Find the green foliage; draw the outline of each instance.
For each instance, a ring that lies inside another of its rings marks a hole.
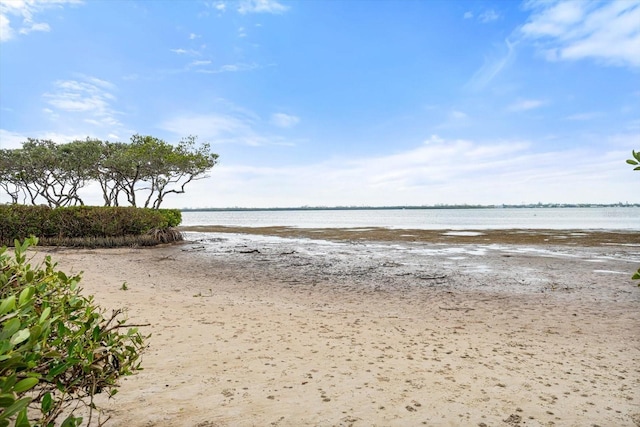
[[[181,211],[176,209],[158,209],[158,212],[163,215],[167,223],[167,227],[177,227],[182,222],[182,218]]]
[[[14,257],[9,256],[4,247],[0,251],[0,426],[8,426],[13,420],[14,426],[52,426],[63,413],[67,414],[62,426],[78,426],[84,419],[73,414],[79,403],[86,405],[90,411],[86,426],[91,424],[94,409],[93,396],[104,391],[111,397],[117,392],[117,381],[121,376],[130,375],[140,369],[140,354],[144,347],[145,337],[133,326],[120,319],[121,311],[115,311],[107,318],[91,297],[84,297],[79,286],[80,276],[68,276],[57,268],[48,255],[42,266],[32,267],[28,262],[26,254],[28,247],[37,243],[37,239],[31,238],[22,243],[15,242]]]
[[[640,280],[640,267],[635,274],[632,276],[632,280]],[[638,283],[639,288],[640,287],[640,283]]]
[[[133,135],[129,144],[89,139],[63,144],[57,144],[49,140],[28,139],[19,150],[0,150],[0,189],[10,196],[13,203],[26,202],[35,205],[43,202],[52,207],[84,205],[79,192],[88,182],[99,182],[105,206],[118,206],[124,199],[132,206],[141,206],[158,209],[168,194],[180,194],[185,192],[185,186],[193,180],[201,179],[217,162],[218,155],[210,152],[209,144],[195,145],[196,137],[189,137],[174,145],[152,136]]]
[[[158,210],[128,207],[101,207],[79,206],[52,209],[46,206],[15,205],[0,205],[0,244],[10,246],[15,239],[22,240],[32,235],[43,239],[43,243],[52,244],[59,240],[63,244],[72,242],[76,239],[110,239],[116,239],[133,236],[149,236],[149,243],[153,243],[151,231],[156,230],[163,230],[180,224],[182,214],[178,211],[166,209]]]
[[[627,163],[631,165],[636,166],[633,170],[640,171],[640,149],[637,153],[635,150],[632,150],[632,157],[634,158],[626,160]]]

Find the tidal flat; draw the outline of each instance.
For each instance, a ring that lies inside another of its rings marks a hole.
[[[492,231],[348,229],[190,229],[183,244],[162,247],[88,250],[41,248],[40,253],[51,254],[63,271],[84,272],[83,286],[105,309],[125,307],[132,322],[151,324],[144,331],[152,335],[143,362],[144,371],[123,381],[120,392],[113,399],[100,398],[97,402],[114,425],[141,426],[299,426],[514,425],[531,426],[640,426],[640,289],[629,279],[640,263],[639,233],[568,230],[502,230]],[[128,290],[120,290],[126,280]]]

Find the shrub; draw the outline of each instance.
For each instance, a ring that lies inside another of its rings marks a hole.
[[[26,250],[37,243],[37,239],[28,239],[23,243],[15,242],[14,258],[8,255],[5,247],[0,250],[0,426],[7,426],[13,421],[16,426],[52,426],[63,413],[68,414],[61,426],[77,426],[84,420],[73,413],[81,403],[89,408],[87,425],[91,424],[94,409],[93,396],[104,391],[111,397],[117,392],[118,377],[131,374],[140,369],[140,354],[144,347],[144,338],[133,325],[126,325],[118,309],[106,317],[91,297],[85,297],[81,292],[79,275],[69,277],[61,271],[57,271],[50,257],[46,257],[43,265],[33,268],[27,263]]]
[[[157,209],[165,218],[168,227],[177,227],[182,222],[182,218],[181,211],[176,209]]]
[[[11,245],[15,239],[22,240],[32,235],[41,238],[43,243],[55,245],[70,241],[80,243],[84,240],[91,242],[99,242],[98,246],[106,246],[105,243],[120,241],[132,241],[131,236],[139,237],[142,245],[152,243],[150,237],[142,237],[154,230],[164,230],[178,225],[181,220],[181,213],[177,210],[160,210],[126,207],[106,207],[84,206],[57,208],[50,208],[46,206],[30,206],[14,204],[15,205],[0,205],[0,244]],[[181,235],[176,234],[177,240],[181,240]]]

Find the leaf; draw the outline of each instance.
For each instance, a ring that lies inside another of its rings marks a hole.
[[[10,297],[3,299],[1,303],[0,304],[0,316],[1,316],[10,311],[15,309],[15,302],[16,300],[15,295],[11,295]]]
[[[17,393],[21,393],[30,389],[37,385],[39,381],[37,378],[30,377],[22,380],[17,383],[14,387],[14,392]]]
[[[47,377],[51,379],[55,377],[66,370],[68,366],[64,363],[62,363],[48,372]]]
[[[634,171],[640,170],[640,166],[637,167],[633,169],[636,170]]]
[[[25,328],[15,333],[12,337],[10,341],[11,345],[15,346],[16,345],[26,340],[30,337],[30,330]]]
[[[638,165],[638,161],[630,159],[627,159],[626,162],[627,163],[631,165]]]
[[[42,312],[41,317],[40,315],[39,323],[44,323],[44,322],[49,316],[51,312],[51,308],[50,307],[46,307]]]
[[[41,404],[42,412],[44,413],[48,413],[51,408],[53,400],[50,392],[48,392],[43,396]]]
[[[22,306],[26,304],[26,302],[32,298],[35,292],[35,289],[30,286],[22,290],[19,297],[19,306]]]
[[[31,397],[26,397],[15,401],[10,407],[6,408],[4,412],[0,414],[0,420],[6,419],[10,417],[24,409],[28,406],[32,399]]]
[[[2,334],[0,334],[0,338],[3,337],[8,337],[14,334],[19,330],[20,326],[20,320],[16,318],[13,318],[8,321],[5,324],[2,331]]]
[[[15,422],[14,427],[31,427],[31,425],[27,416],[27,410],[26,408],[19,412]]]
[[[6,408],[13,404],[15,401],[15,397],[11,394],[4,394],[0,395],[0,408]]]
[[[61,427],[75,427],[79,426],[82,422],[83,418],[81,417],[76,417],[70,416],[65,419],[61,425]]]

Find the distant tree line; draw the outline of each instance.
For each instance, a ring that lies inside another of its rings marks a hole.
[[[206,177],[206,173],[217,164],[218,155],[211,152],[207,143],[196,146],[196,138],[191,136],[180,141],[176,146],[154,137],[137,135],[131,137],[130,143],[112,142],[89,138],[59,145],[50,140],[29,139],[18,149],[0,149],[0,190],[6,193],[13,203],[34,204],[46,204],[51,207],[59,207],[85,205],[78,191],[90,183],[99,183],[105,206],[118,206],[123,205],[159,209],[168,194],[184,194],[186,185],[195,180]]]

